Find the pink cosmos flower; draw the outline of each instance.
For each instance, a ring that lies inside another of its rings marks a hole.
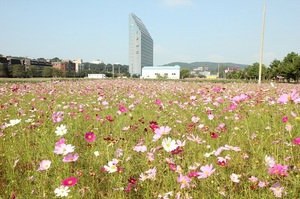
[[[289,123],[287,123],[285,127],[285,128],[288,132],[292,131],[293,127],[294,126]]]
[[[200,179],[201,178],[206,178],[210,176],[211,174],[215,172],[215,168],[214,170],[212,164],[209,165],[201,166],[200,168],[201,172],[197,173],[199,174],[198,178]]]
[[[268,173],[272,175],[277,175],[285,177],[287,176],[288,166],[280,165],[282,164],[279,164],[275,165],[272,167],[268,169]]]
[[[257,182],[258,180],[258,178],[254,176],[251,176],[251,177],[247,179],[252,182]]]
[[[70,153],[74,151],[75,147],[70,144],[62,144],[59,146],[55,146],[54,153],[58,154],[67,155],[69,153]]]
[[[44,160],[42,161],[41,161],[38,171],[46,170],[50,168],[51,162],[50,160]]]
[[[161,136],[166,135],[170,133],[171,129],[169,126],[162,126],[160,127],[155,129],[154,131],[155,135],[153,136],[153,140],[154,142],[158,140]]]
[[[62,181],[62,185],[65,186],[69,186],[67,187],[71,186],[74,186],[78,181],[78,179],[74,177],[69,177],[71,178],[68,178]]]
[[[52,118],[53,122],[57,123],[62,121],[63,120],[64,112],[60,111],[56,112],[55,111],[52,115]]]
[[[277,182],[273,185],[272,186],[271,188],[270,186],[270,190],[272,190],[275,196],[276,197],[281,198],[283,193],[286,194],[285,190],[284,192],[284,187],[281,187],[279,182]]]
[[[300,137],[296,138],[294,138],[293,142],[295,145],[299,145],[300,147]]]
[[[149,154],[148,152],[146,156],[149,161],[154,161],[155,160],[154,153],[153,152],[149,152]]]
[[[63,162],[73,162],[77,161],[78,157],[79,157],[77,153],[74,154],[74,155],[70,153],[70,154],[67,155],[63,157]]]
[[[139,146],[138,145],[134,147],[133,150],[137,152],[143,152],[147,151],[147,147],[145,145]]]
[[[181,189],[187,186],[189,189],[190,185],[189,183],[191,182],[191,178],[187,177],[189,176],[185,176],[181,174],[180,175],[177,179],[177,183],[178,182],[181,184],[180,189]]]
[[[264,187],[268,186],[269,182],[267,181],[259,181],[258,186],[262,188],[263,187]]]
[[[85,135],[85,139],[89,142],[94,142],[96,138],[95,134],[92,132],[87,132]]]
[[[291,101],[295,103],[299,103],[300,101],[299,95],[298,92],[298,88],[294,88],[296,89],[293,89],[292,93],[286,94],[281,95],[277,101],[280,104],[286,104],[286,103]]]
[[[60,146],[59,147],[63,144],[65,144],[65,140],[66,139],[62,138],[57,142],[56,141],[56,146]]]

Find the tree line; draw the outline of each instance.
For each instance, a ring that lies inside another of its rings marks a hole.
[[[286,55],[282,61],[281,61],[277,59],[273,60],[267,68],[263,63],[262,68],[262,77],[261,75],[262,80],[282,79],[288,82],[295,81],[293,82],[298,82],[298,81],[300,77],[300,55],[294,52],[291,52]],[[247,67],[243,70],[239,70],[239,68],[227,68],[226,66],[222,66],[222,68],[220,68],[220,74],[219,74],[221,78],[235,79],[239,79],[256,80],[259,78],[259,63],[256,62],[251,65]]]
[[[32,65],[27,66],[19,64],[13,65],[8,66],[0,62],[0,77],[22,78],[43,77],[85,77],[89,74],[97,74],[99,73],[104,74],[108,77],[126,76],[130,77],[128,70],[128,65],[114,64],[115,65],[109,64],[103,64],[105,63],[98,64],[84,63],[78,72],[75,72],[75,70],[68,70],[64,71],[53,67],[44,66],[44,67]]]

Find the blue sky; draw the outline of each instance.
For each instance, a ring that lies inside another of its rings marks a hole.
[[[263,63],[267,65],[275,59],[281,60],[290,52],[300,53],[300,14],[299,10],[300,4],[299,0],[207,0],[69,0],[1,0],[0,5],[1,9],[0,16],[0,54],[16,56],[26,56],[30,58],[51,58],[58,57],[62,59],[83,59],[83,61],[90,61],[99,59],[107,63],[115,63],[128,64],[128,23],[129,13],[133,12],[144,22],[154,41],[154,65],[160,65],[176,61],[185,62],[207,61],[216,62],[231,62],[243,64],[251,64],[259,61],[264,3],[266,3],[266,13]]]

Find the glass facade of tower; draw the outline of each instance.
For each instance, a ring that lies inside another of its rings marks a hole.
[[[136,75],[140,76],[142,72],[142,67],[145,66],[153,66],[153,40],[151,36],[142,21],[137,16],[132,13],[129,16],[129,72],[131,76]]]

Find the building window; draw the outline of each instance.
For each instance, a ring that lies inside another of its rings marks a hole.
[[[168,76],[168,73],[164,73],[165,76]]]
[[[176,75],[176,73],[172,73],[172,75]]]

